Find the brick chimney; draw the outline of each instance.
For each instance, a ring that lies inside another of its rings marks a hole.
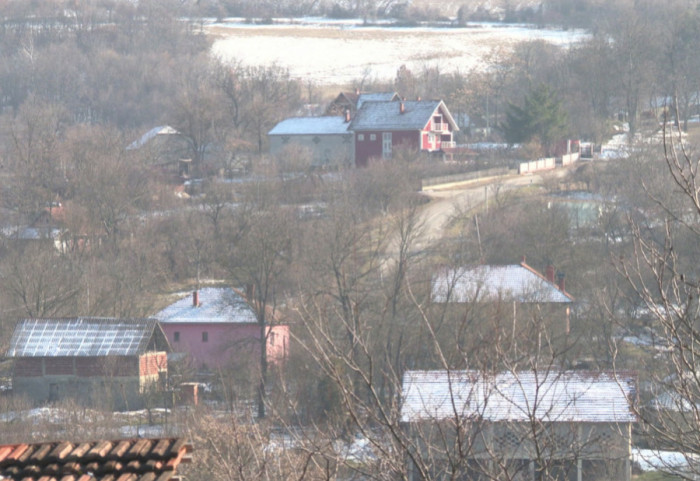
[[[400,114],[404,114],[405,112],[405,104],[403,100],[399,103]]]
[[[557,285],[559,289],[563,292],[565,292],[565,274],[562,272],[558,272],[556,278],[557,276]]]
[[[555,281],[554,276],[555,278],[555,269],[553,265],[549,265],[546,267],[545,276],[546,278],[549,282],[554,283]]]
[[[523,267],[526,263],[526,257],[527,256],[523,255],[521,257],[521,265],[523,265]]]
[[[192,296],[193,302],[193,307],[199,307],[200,305],[199,298],[199,294],[198,290],[194,290],[196,291],[193,291],[193,298]]]
[[[350,110],[346,108],[345,111],[345,122],[348,123],[349,123],[351,119]]]

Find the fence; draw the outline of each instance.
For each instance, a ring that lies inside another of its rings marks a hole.
[[[543,170],[551,169],[555,169],[555,158],[546,158],[533,161],[520,163],[519,166],[518,173],[521,174],[530,173]]]
[[[465,173],[457,174],[421,179],[421,188],[423,189],[443,184],[463,182],[501,175],[507,175],[509,172],[508,168],[491,168],[493,169],[488,169]]]

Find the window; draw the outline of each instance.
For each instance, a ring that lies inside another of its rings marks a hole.
[[[370,141],[376,141],[376,134],[370,134]]]
[[[383,158],[391,158],[392,154],[392,132],[386,132],[382,134],[382,150]]]
[[[179,342],[180,340],[180,333],[179,331],[175,331],[174,334],[174,342]]]
[[[358,141],[364,141],[364,134],[358,134]]]
[[[202,342],[208,342],[208,333],[207,331],[203,331],[202,334]]]

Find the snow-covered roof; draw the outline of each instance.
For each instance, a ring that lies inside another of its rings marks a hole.
[[[636,417],[629,402],[636,397],[635,378],[628,374],[605,372],[575,371],[552,372],[506,372],[490,375],[475,371],[407,371],[403,378],[401,416],[402,422],[412,422],[453,418],[477,418],[495,422],[503,421],[580,422],[636,422]]]
[[[362,93],[357,97],[356,106],[357,109],[360,109],[365,102],[374,102],[378,101],[382,102],[398,100],[400,98],[396,92],[381,92],[379,93]]]
[[[193,304],[193,293],[187,293],[180,299],[153,316],[163,324],[180,323],[256,323],[257,319],[254,311],[244,298],[231,288],[204,288],[198,291],[198,307]]]
[[[431,295],[434,302],[474,302],[498,299],[505,300],[513,300],[525,303],[569,303],[573,300],[571,296],[529,268],[519,264],[499,266],[484,265],[448,269],[433,277]]]
[[[166,339],[155,319],[127,319],[79,317],[77,318],[43,319],[25,319],[18,324],[13,334],[7,356],[12,357],[46,357],[87,356],[92,357],[137,355],[147,351],[154,336],[158,336],[154,342],[160,345],[159,350],[169,350]]]
[[[127,150],[132,150],[141,148],[143,146],[158,135],[168,135],[181,134],[177,130],[169,126],[157,126],[147,132],[141,137],[130,144],[127,148]]]
[[[285,119],[277,124],[273,129],[269,131],[268,135],[320,135],[347,134],[349,125],[342,116],[322,116],[320,117],[297,117]]]

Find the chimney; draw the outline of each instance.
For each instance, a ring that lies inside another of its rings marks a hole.
[[[360,90],[361,89],[357,88],[355,90],[355,95],[359,95],[358,96],[360,95]]]
[[[562,272],[558,272],[557,275],[557,285],[560,291],[565,292],[565,274]]]
[[[521,265],[525,265],[526,263],[526,257],[527,256],[523,255],[521,257]]]
[[[418,96],[417,99],[417,101],[421,102],[420,101],[422,100],[420,96]]]
[[[193,307],[198,307],[200,306],[199,299],[199,294],[198,290],[194,290],[196,291],[193,291],[193,298],[192,296],[193,302]]]
[[[400,114],[404,114],[405,112],[405,104],[403,100],[399,103]]]
[[[348,123],[350,122],[350,110],[346,108],[345,111],[345,122]]]
[[[546,267],[545,276],[546,278],[549,282],[554,283],[555,279],[554,280],[555,274],[555,270],[553,265],[549,265]]]

